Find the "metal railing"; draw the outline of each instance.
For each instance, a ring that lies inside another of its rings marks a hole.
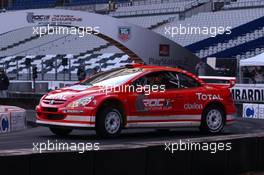
[[[90,76],[90,74],[93,74],[93,70],[96,69],[98,73],[99,72],[103,71],[104,66],[108,65],[109,66],[110,65],[102,62],[100,62],[96,65],[91,65],[93,64],[83,62],[83,63],[78,62],[78,60],[73,61],[69,60],[74,58],[69,58],[68,60],[68,64],[64,66],[62,63],[62,59],[63,58],[58,55],[54,57],[53,57],[48,60],[41,60],[41,62],[40,63],[36,63],[32,62],[30,66],[26,66],[25,64],[19,64],[17,59],[16,62],[15,60],[16,64],[15,69],[11,71],[8,71],[9,67],[8,68],[8,64],[1,64],[0,62],[0,67],[4,68],[4,69],[8,76],[10,80],[32,80],[33,73],[32,69],[34,68],[32,67],[37,67],[37,76],[39,76],[35,79],[38,81],[74,81],[78,80],[77,71],[80,66],[81,65],[85,66],[85,71],[87,76]]]
[[[140,0],[142,1],[136,1],[130,2],[120,3],[116,6],[121,7],[136,6],[147,5],[154,4],[158,4],[169,3],[184,2],[180,0],[142,0],[144,1]],[[194,0],[188,0],[191,1],[196,1]]]
[[[28,48],[24,50],[14,53],[10,55],[7,56],[9,56],[22,55],[20,54],[26,53],[34,49],[40,49],[41,47],[55,43],[57,41],[64,39],[66,40],[68,36],[70,36],[70,34],[68,35],[57,38],[53,40],[49,41],[45,43],[40,44],[36,46],[34,46],[30,48]]]
[[[192,8],[199,5],[200,4],[209,2],[212,0],[194,0],[192,1],[191,1],[182,7],[164,8],[152,9],[136,10],[132,11],[128,11],[112,12],[111,15],[115,17],[130,16],[144,15],[153,14],[157,14],[176,13],[182,12],[184,11]],[[157,4],[168,3],[181,2],[183,1],[175,0],[147,0],[145,1],[138,1],[131,3],[133,4],[129,3],[118,4],[118,7],[122,7],[135,6],[144,5]]]
[[[248,7],[259,7],[257,6],[261,7],[264,6],[264,1],[262,0],[252,0],[254,1],[248,0],[250,1],[238,2],[234,2],[225,6],[225,9],[241,8]]]
[[[178,7],[176,8],[170,8],[154,9],[138,10],[132,11],[120,12],[116,12],[112,13],[112,16],[118,17],[125,16],[131,16],[135,15],[133,16],[142,15],[154,14],[171,13],[176,13],[184,10]]]

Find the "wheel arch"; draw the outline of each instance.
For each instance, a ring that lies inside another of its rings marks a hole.
[[[227,115],[226,109],[223,103],[219,101],[211,101],[213,102],[209,102],[204,108],[202,114],[202,116],[204,116],[206,109],[207,109],[213,106],[217,106],[221,108],[222,109],[224,113],[225,121],[224,121],[226,124],[226,113]]]
[[[97,117],[101,109],[103,109],[105,107],[114,107],[118,109],[120,110],[118,111],[120,111],[123,118],[123,124],[125,127],[126,121],[126,112],[124,103],[119,99],[114,97],[110,97],[108,98],[103,100],[99,105],[96,111],[95,112],[95,122],[97,119]]]

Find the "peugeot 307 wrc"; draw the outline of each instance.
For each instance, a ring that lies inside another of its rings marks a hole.
[[[39,104],[36,108],[37,116],[36,124],[49,127],[54,134],[62,136],[70,134],[73,129],[90,128],[95,129],[98,135],[104,137],[117,137],[123,128],[137,128],[141,127],[148,128],[198,127],[203,132],[215,134],[220,132],[226,124],[233,123],[236,111],[229,88],[233,87],[231,82],[230,85],[208,84],[194,75],[186,71],[176,68],[140,65],[135,64],[104,72],[99,73],[85,80],[73,85],[52,91],[42,97]]]

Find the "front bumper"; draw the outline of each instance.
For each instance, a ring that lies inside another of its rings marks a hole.
[[[63,127],[78,128],[94,128],[95,126],[95,124],[89,123],[70,123],[55,121],[50,121],[40,120],[36,120],[36,123],[41,126],[45,126],[50,127],[50,126],[59,127]]]
[[[47,110],[46,107],[38,106],[36,108],[36,122],[38,125],[47,126],[69,127],[88,128],[96,127],[95,126],[95,115],[93,115],[95,109],[91,107],[86,107],[81,109],[77,109],[57,108],[55,110],[51,112],[51,110]]]

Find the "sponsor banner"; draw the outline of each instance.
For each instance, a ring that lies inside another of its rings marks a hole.
[[[16,112],[11,112],[10,118],[11,126],[11,131],[17,131],[21,130],[26,129],[26,117],[25,112],[18,111]]]
[[[261,119],[264,119],[264,105],[262,104],[256,104],[244,103],[243,106],[243,118]]]
[[[83,19],[81,17],[69,14],[65,15],[67,14],[37,14],[33,12],[28,12],[27,15],[26,19],[28,23],[35,23],[39,25],[49,25],[47,24],[54,25],[72,25],[73,22],[81,22]]]
[[[243,84],[239,84],[237,85],[231,89],[232,94],[234,102],[264,102],[264,85],[259,85],[257,86],[252,84],[248,84],[242,85]]]
[[[5,133],[10,132],[10,117],[8,113],[0,113],[0,133]]]

